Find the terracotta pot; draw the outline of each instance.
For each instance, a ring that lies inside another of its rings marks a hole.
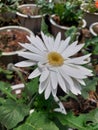
[[[87,27],[89,28],[92,23],[98,22],[98,13],[91,13],[87,10],[84,9],[84,7],[88,4],[86,3],[84,4],[82,4],[80,8],[84,11],[84,19],[85,19],[87,23]]]
[[[6,45],[5,44],[3,49],[1,48],[2,44],[1,42],[0,47],[1,52],[2,50],[2,55],[0,57],[0,62],[4,64],[13,63],[15,63],[23,59],[16,54],[20,51],[24,51],[26,49],[21,48],[20,50],[16,50],[16,46],[20,46],[18,42],[23,42],[24,44],[24,38],[27,39],[26,36],[29,35],[27,36],[35,35],[30,30],[24,27],[18,26],[4,26],[6,27],[1,27],[0,30],[0,36],[4,35],[3,36],[4,39],[5,37],[4,41],[6,39],[6,35],[8,39],[6,40]],[[16,39],[11,39],[11,41],[10,45],[11,43],[14,48],[14,51],[10,50],[8,51],[6,50],[11,49],[11,45],[8,47],[7,45],[9,41],[7,41],[8,40],[10,39],[8,38],[12,38],[10,37],[9,36],[10,33],[10,36],[12,36]],[[21,33],[20,37],[16,34],[13,33],[13,31],[17,31],[18,33],[18,30],[20,35]],[[18,39],[17,42],[14,40]],[[21,35],[22,37],[23,35],[23,41],[22,39]],[[13,42],[16,42],[14,45]],[[13,46],[16,45],[15,47]],[[8,33],[8,37],[7,35]],[[3,43],[4,45],[4,42]]]
[[[34,32],[36,35],[39,31],[40,33],[41,27],[42,15],[38,14],[34,15],[29,14],[31,15],[21,13],[19,12],[16,13],[20,22],[21,26],[23,26],[28,28]],[[26,8],[27,9],[32,8],[32,10],[37,10],[37,13],[39,11],[40,7],[39,7],[35,4],[23,4],[25,5],[21,5],[17,8],[21,9]]]
[[[65,36],[65,32],[70,29],[70,27],[64,26],[62,26],[56,23],[53,19],[53,17],[56,15],[52,15],[50,18],[51,27],[51,31],[54,36],[56,36],[58,32],[61,32],[62,38],[63,39],[67,38]],[[86,27],[86,22],[83,18],[82,22],[83,22],[82,28]],[[77,34],[76,33],[76,35],[77,35]]]
[[[90,32],[93,36],[98,36],[98,22],[94,22],[96,23],[92,23],[89,28]]]

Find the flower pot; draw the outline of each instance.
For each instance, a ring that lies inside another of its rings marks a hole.
[[[32,4],[36,3],[36,0],[25,0],[23,1],[27,4]]]
[[[53,17],[56,15],[52,15],[50,18],[51,27],[51,31],[54,36],[56,36],[58,32],[61,32],[61,36],[62,34],[61,38],[63,39],[67,38],[65,36],[65,32],[71,28],[69,27],[60,25],[56,23],[53,19]],[[83,18],[82,20],[82,24],[83,22],[82,27],[82,28],[86,27],[86,22]]]
[[[89,28],[90,32],[93,36],[97,36],[98,34],[98,22],[94,22],[96,23],[92,23]]]
[[[98,13],[91,13],[87,10],[85,10],[85,5],[86,7],[87,3],[84,4],[83,5],[82,3],[81,8],[84,12],[84,19],[85,19],[87,23],[87,27],[89,28],[92,23],[97,22],[98,22]]]
[[[16,54],[20,51],[24,51],[26,49],[24,49],[20,46],[18,42],[24,42],[22,43],[28,42],[28,40],[26,36],[28,35],[29,36],[33,35],[32,31],[31,31],[28,29],[24,27],[18,26],[7,26],[5,27],[1,27],[0,30],[0,50],[2,53],[0,57],[0,62],[5,64],[7,65],[9,63],[15,63],[21,60],[21,59],[23,59]]]
[[[16,13],[18,17],[19,21],[22,27],[23,26],[29,28],[31,30],[36,34],[39,32],[40,32],[41,28],[42,15],[39,14],[39,11],[40,7],[39,7],[35,4],[23,4],[25,5],[21,5],[19,6],[19,10],[21,10],[21,12],[18,12]],[[31,14],[30,12],[31,12],[32,9],[35,14]]]
[[[12,93],[17,95],[18,98],[22,97],[21,96],[21,94],[24,88],[24,84],[22,83],[14,85],[11,86],[12,90]]]

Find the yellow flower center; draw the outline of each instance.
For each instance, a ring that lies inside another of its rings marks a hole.
[[[60,66],[64,63],[64,59],[61,54],[60,54],[56,52],[50,52],[48,55],[48,60],[50,65],[55,66]]]

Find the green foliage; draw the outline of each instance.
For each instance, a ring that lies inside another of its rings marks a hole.
[[[1,78],[3,76],[7,79],[11,79],[13,76],[13,72],[12,71],[1,68],[0,67],[0,72]]]
[[[91,91],[96,91],[97,81],[98,83],[98,78],[94,77],[90,78],[89,80],[89,78],[85,80],[86,84],[86,86],[83,86],[82,93],[83,98],[86,99],[88,98],[90,90]]]
[[[77,38],[79,34],[77,33],[79,33],[77,28],[75,26],[71,26],[73,27],[69,27],[71,28],[69,29],[65,32],[65,36],[68,37],[70,36],[71,38],[70,43],[75,42],[73,41],[77,40]]]
[[[41,112],[37,112],[35,111],[29,116],[24,124],[19,126],[20,127],[18,127],[13,130],[59,130],[57,126],[50,120],[49,119],[47,114]]]
[[[41,31],[45,34],[49,36],[52,34],[49,33],[48,26],[45,21],[45,18],[42,18],[41,27]],[[46,17],[46,16],[45,15],[45,17]]]
[[[10,99],[16,100],[15,94],[14,96],[11,92],[12,90],[10,86],[11,86],[11,85],[5,82],[2,82],[1,80],[0,85],[0,91],[2,96],[3,94],[8,98],[12,98]]]
[[[55,4],[54,8],[54,12],[58,17],[59,15],[60,20],[60,24],[62,25],[66,24],[65,23],[69,26],[73,25],[78,26],[80,20],[83,15],[83,11],[79,9],[78,9],[77,5],[73,4],[70,2],[66,2],[64,3],[59,3]]]
[[[44,96],[42,93],[41,95],[37,95],[35,101],[34,99],[34,104],[33,104],[35,109],[38,111],[47,111],[45,112],[53,111],[54,108],[57,107],[56,103],[54,102],[53,97],[48,98],[50,99],[44,100]]]
[[[40,7],[40,12],[43,14],[51,14],[49,15],[56,14],[58,17],[59,15],[60,20],[60,24],[63,25],[65,25],[65,23],[69,26],[73,25],[74,24],[76,26],[78,26],[79,23],[82,16],[83,16],[83,12],[84,11],[80,10],[79,5],[79,3],[70,1],[63,2],[59,2],[51,1],[53,2],[48,2],[45,0],[44,0],[37,1],[37,4],[40,5],[41,9]]]
[[[53,13],[54,3],[53,2],[49,2],[46,0],[38,0],[36,1],[37,5],[40,5],[40,10],[41,14],[52,14]]]
[[[26,118],[24,117],[28,115],[29,111],[29,109],[26,105],[22,104],[17,104],[19,103],[12,101],[14,100],[6,100],[6,102],[1,105],[3,106],[0,106],[0,120],[1,124],[2,124],[8,129],[10,129],[16,126],[19,122],[23,121],[24,118]]]
[[[89,50],[92,52],[92,54],[93,54],[97,55],[98,53],[98,36],[94,37],[91,38],[86,40],[85,43],[84,49]],[[90,49],[91,49],[92,50],[90,50]]]
[[[27,90],[25,91],[24,92],[29,95],[29,97],[32,97],[36,92],[37,94],[38,89],[39,79],[38,77],[33,79],[29,82],[28,82],[25,89]]]
[[[69,125],[67,126],[80,130],[88,130],[86,129],[91,130],[97,130],[98,128],[98,109],[94,109],[96,110],[92,110],[91,112],[86,114],[85,112],[85,114],[81,114],[78,116],[73,115],[73,113],[71,112],[66,115],[67,116],[60,114],[57,115],[57,116],[59,120],[61,123],[61,124],[65,125]]]
[[[90,0],[84,4],[83,7],[83,8],[85,11],[89,11],[91,13],[98,13],[98,8],[96,8],[95,3],[95,1],[94,0]]]
[[[0,3],[0,12],[2,13],[10,11],[11,12],[16,12],[17,10],[17,6],[18,8],[19,2],[21,0],[1,0]]]

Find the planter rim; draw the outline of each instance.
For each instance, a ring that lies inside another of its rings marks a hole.
[[[53,16],[50,16],[50,22],[55,26],[64,30],[67,30],[71,27],[63,26],[62,26],[58,24],[52,19],[55,15],[51,15]],[[82,19],[83,23],[82,27],[83,29],[86,25],[87,24],[85,19]]]
[[[19,26],[4,26],[6,27],[2,27],[1,26],[0,31],[5,30],[18,29],[26,31],[30,34],[30,36],[34,35],[32,31],[25,27]],[[23,49],[17,51],[9,52],[2,52],[2,56],[7,56],[14,55],[18,54],[18,52],[27,50],[23,48]]]
[[[89,11],[84,9],[83,7],[86,5],[87,5],[87,3],[83,3],[82,5],[81,3],[80,9],[87,13],[91,14],[98,15],[98,13],[92,13]]]
[[[19,16],[26,18],[40,18],[46,14],[38,15],[31,15],[29,16],[25,14],[23,14],[18,11],[15,13]],[[18,8],[25,7],[29,7],[27,6],[34,7],[41,7],[36,5],[37,4],[21,4],[23,5],[19,5]]]
[[[23,88],[25,87],[23,83],[18,83],[20,84],[16,84],[11,86],[13,92],[14,90],[16,94],[21,94]]]
[[[24,84],[22,83],[14,85],[11,86],[12,90],[21,89],[19,88],[24,88]]]
[[[96,25],[98,25],[98,22],[94,22],[96,23],[91,24],[89,28],[90,31],[92,35],[97,36],[98,34],[94,32],[93,27]]]

